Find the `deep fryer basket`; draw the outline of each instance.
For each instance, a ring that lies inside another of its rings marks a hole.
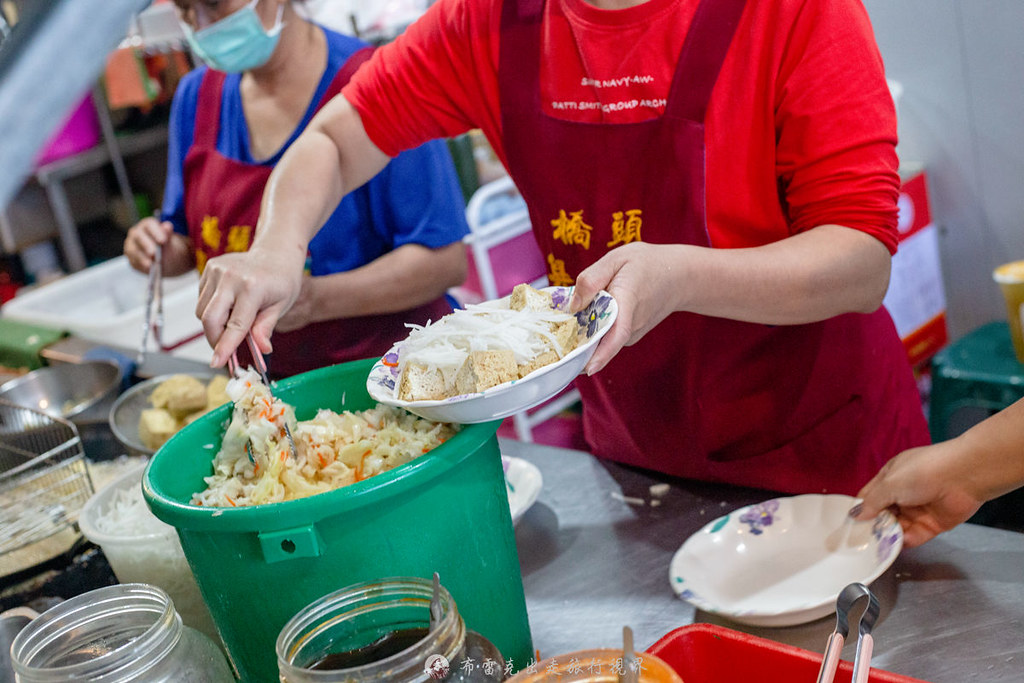
[[[0,554],[12,551],[48,537],[76,523],[80,509],[92,494],[93,488],[85,462],[81,440],[74,425],[67,420],[0,399]]]

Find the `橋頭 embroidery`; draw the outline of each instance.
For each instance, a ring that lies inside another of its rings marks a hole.
[[[559,216],[550,222],[554,229],[553,235],[555,239],[567,245],[577,244],[589,250],[592,226],[584,223],[582,218],[583,210],[575,211],[567,214],[565,210],[559,210]]]
[[[634,209],[623,212],[617,212],[613,213],[611,231],[613,240],[607,243],[606,247],[613,247],[622,244],[626,244],[637,241],[641,241],[642,213],[641,209]]]
[[[552,286],[570,286],[574,284],[574,280],[567,272],[565,265],[564,260],[555,258],[553,254],[548,254],[547,258],[548,266],[548,277],[549,281]]]

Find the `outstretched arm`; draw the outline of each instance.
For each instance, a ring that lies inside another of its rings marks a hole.
[[[414,244],[404,245],[359,268],[330,275],[303,278],[301,292],[293,305],[281,318],[276,327],[280,332],[288,332],[316,322],[338,318],[383,314],[410,309],[432,301],[445,294],[448,288],[460,285],[465,278],[467,263],[464,243],[458,242],[435,249]]]
[[[631,244],[613,250],[577,276],[573,308],[580,311],[602,288],[612,294],[619,307],[618,318],[586,367],[589,375],[601,370],[623,346],[633,344],[674,311],[688,311],[710,316],[774,325],[799,324],[818,321],[847,312],[872,312],[881,305],[889,280],[891,257],[885,245],[867,233],[837,225],[823,225],[765,246],[738,249],[717,249],[687,245]]]
[[[209,261],[201,279],[197,314],[202,320],[205,333],[214,350],[211,364],[215,367],[223,365],[250,330],[263,353],[271,352],[270,336],[278,320],[293,303],[301,291],[302,273],[309,242],[344,195],[362,185],[384,168],[390,159],[369,140],[358,114],[341,95],[325,106],[283,156],[268,181],[252,246],[248,252],[227,254]]]
[[[870,519],[886,508],[893,508],[904,529],[907,547],[919,545],[967,520],[987,501],[1024,485],[1024,400],[1020,400],[953,439],[929,446],[909,449],[887,463],[880,471],[858,494],[863,500],[857,519]]]

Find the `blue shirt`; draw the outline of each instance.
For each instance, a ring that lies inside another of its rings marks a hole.
[[[357,268],[404,244],[416,244],[431,248],[441,247],[461,240],[468,232],[461,189],[448,148],[443,141],[433,141],[398,155],[376,176],[363,186],[347,195],[309,245],[311,275],[324,275]],[[352,54],[366,45],[354,38],[323,29],[327,39],[328,53],[327,66],[304,117],[285,145],[269,159],[258,161],[252,158],[240,91],[241,74],[227,74],[222,92],[217,151],[226,157],[249,164],[274,166],[311,120],[318,104],[338,71]],[[172,223],[177,232],[187,234],[183,172],[185,156],[192,145],[200,85],[207,70],[205,66],[192,71],[181,80],[173,98],[169,126],[168,167],[161,218]]]

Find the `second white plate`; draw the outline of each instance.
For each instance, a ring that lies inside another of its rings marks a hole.
[[[539,468],[524,459],[502,455],[502,460],[507,492],[513,524],[517,524],[528,509],[536,502],[542,487],[543,480]]]
[[[788,626],[815,620],[834,612],[837,596],[846,585],[855,582],[870,584],[892,564],[902,548],[903,531],[894,516],[886,511],[873,521],[855,522],[847,514],[858,499],[842,495],[809,494],[770,500],[742,508],[711,522],[690,537],[672,557],[669,576],[674,592],[701,610],[754,626]]]

